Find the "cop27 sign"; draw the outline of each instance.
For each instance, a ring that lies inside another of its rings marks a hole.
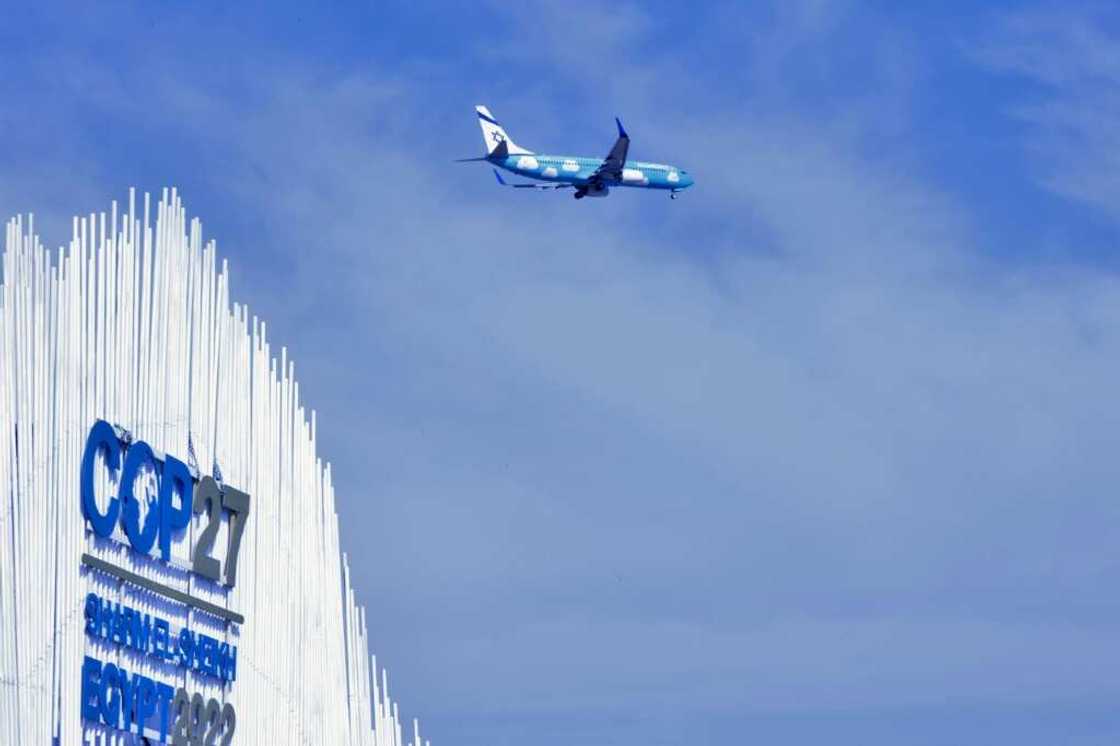
[[[197,477],[184,462],[159,452],[99,419],[89,432],[81,465],[80,494],[82,512],[97,535],[108,538],[120,527],[133,551],[170,562],[174,535],[186,529],[194,515],[204,516],[207,521],[189,554],[191,571],[232,588],[236,583],[239,551],[250,507],[249,495],[207,476]],[[83,720],[127,732],[156,731],[159,741],[200,746],[231,743],[237,725],[234,706],[140,674],[125,659],[109,663],[87,654],[82,665],[81,706]],[[152,661],[210,678],[225,686],[235,682],[237,662],[237,646],[184,626],[175,631],[168,619],[89,593],[85,602],[85,634],[133,656],[133,662]],[[90,555],[83,555],[82,563],[227,621],[244,622],[242,615]],[[230,520],[224,564],[212,555],[224,511]],[[104,481],[96,479],[98,463],[103,463],[116,494],[97,494]],[[154,497],[149,490],[153,474],[156,485]]]
[[[81,502],[83,513],[98,536],[109,537],[120,523],[133,550],[148,556],[157,545],[160,559],[170,561],[173,534],[186,528],[193,514],[206,515],[207,522],[192,551],[191,568],[194,572],[230,587],[235,585],[239,550],[250,506],[249,494],[228,486],[219,486],[212,476],[202,476],[197,482],[185,463],[169,455],[159,454],[143,441],[130,442],[121,438],[108,422],[99,419],[93,426],[88,437],[81,466]],[[138,478],[146,468],[157,475],[158,499],[149,504],[146,516],[141,521],[141,504],[136,494]],[[103,510],[99,508],[93,472],[100,454],[119,493],[100,502],[108,506]],[[224,567],[211,554],[220,525],[223,511],[229,514],[229,535]]]

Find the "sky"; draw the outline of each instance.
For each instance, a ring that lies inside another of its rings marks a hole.
[[[231,265],[233,296],[268,321],[273,343],[287,345],[338,488],[342,538],[394,695],[435,746],[746,744],[1115,744],[1119,738],[1120,526],[1117,374],[1120,357],[1120,14],[1106,4],[1006,2],[434,3],[12,3],[0,35],[0,215],[32,212],[48,246],[67,242],[71,215],[102,210],[129,190],[176,186]],[[620,115],[632,138],[631,157],[683,166],[698,183],[679,198],[623,189],[600,201],[499,189],[484,165],[450,163],[483,152],[473,105],[486,103],[520,145],[545,152],[605,155]]]

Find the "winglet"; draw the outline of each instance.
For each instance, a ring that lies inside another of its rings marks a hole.
[[[497,169],[493,169],[496,178],[499,184],[503,186],[507,186],[507,184],[502,178],[500,174]]]
[[[625,130],[619,118],[615,117],[619,135],[619,137],[628,138],[628,135]]]

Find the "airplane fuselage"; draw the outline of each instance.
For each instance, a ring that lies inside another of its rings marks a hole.
[[[490,160],[494,165],[515,174],[545,182],[566,183],[579,187],[588,185],[590,177],[603,165],[605,159],[541,154],[513,154],[502,157],[496,155]],[[687,172],[670,165],[640,161],[627,160],[621,172],[621,179],[609,181],[606,186],[621,186],[668,190],[680,190],[692,185],[693,181]]]
[[[678,192],[691,186],[694,181],[687,171],[667,164],[629,160],[630,139],[619,118],[615,119],[618,137],[605,158],[591,158],[537,153],[517,145],[485,105],[476,105],[476,112],[488,155],[478,158],[467,158],[460,161],[487,161],[494,167],[494,173],[500,185],[517,189],[555,190],[572,188],[575,199],[606,196],[612,187],[623,186],[670,191],[670,198],[675,198]],[[533,180],[528,183],[506,183],[498,172],[498,168]]]

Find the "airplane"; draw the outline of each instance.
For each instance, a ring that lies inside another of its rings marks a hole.
[[[695,183],[687,171],[670,165],[627,160],[630,139],[620,120],[615,118],[619,136],[605,159],[538,154],[516,145],[485,105],[477,105],[476,110],[488,153],[484,157],[459,159],[458,162],[490,162],[500,185],[514,188],[546,190],[573,189],[576,200],[586,197],[607,197],[611,187],[625,186],[669,191],[670,198],[676,199],[677,193]],[[504,180],[498,168],[545,183],[509,183]]]

